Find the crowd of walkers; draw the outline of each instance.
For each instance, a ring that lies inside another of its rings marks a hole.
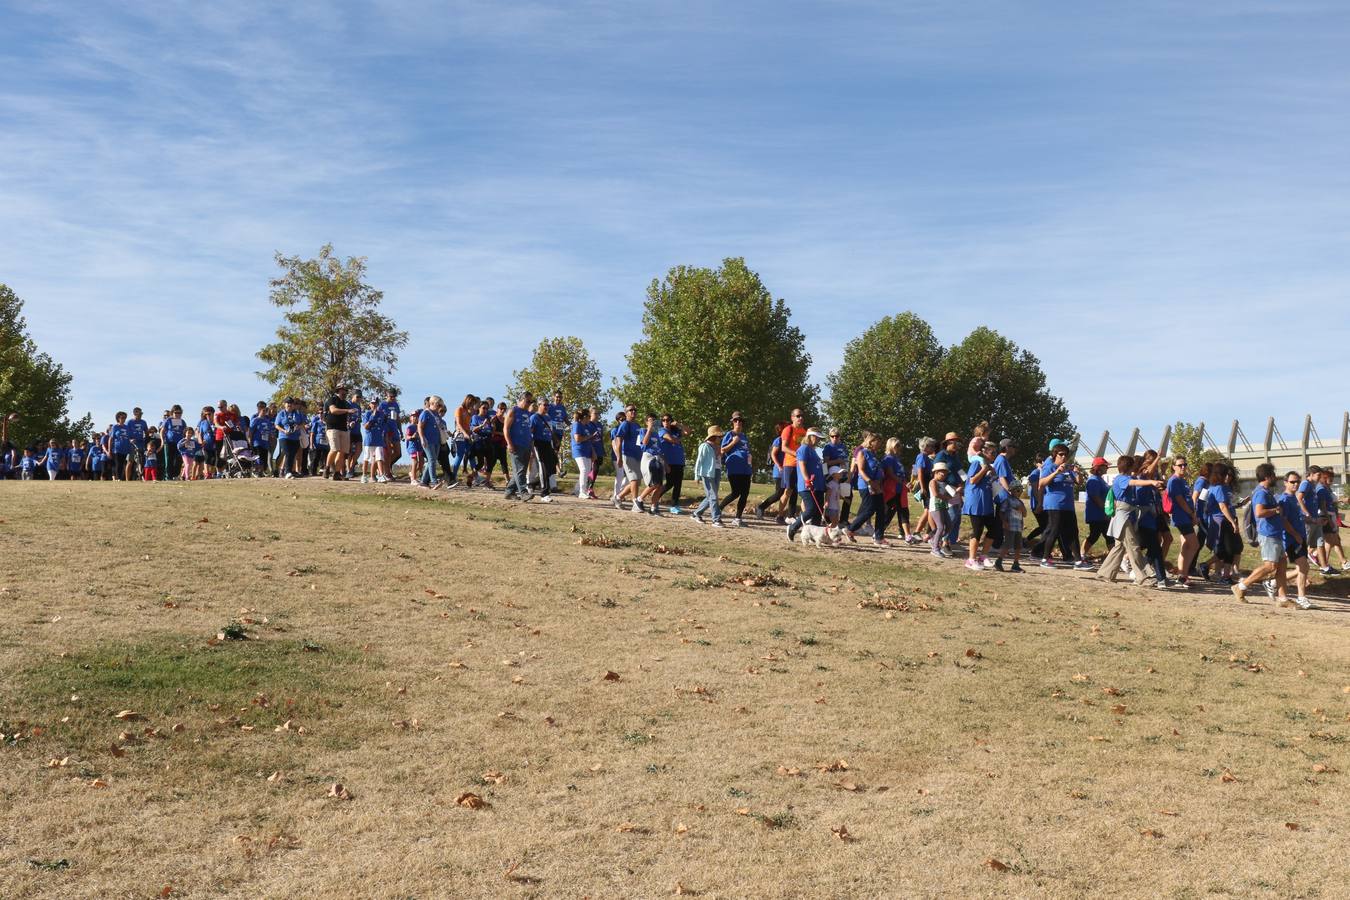
[[[1114,583],[1123,573],[1136,584],[1185,589],[1198,578],[1224,583],[1240,601],[1256,583],[1280,604],[1305,608],[1311,566],[1330,577],[1349,569],[1340,540],[1341,521],[1330,467],[1279,475],[1269,463],[1256,467],[1256,490],[1241,498],[1236,469],[1224,461],[1208,463],[1192,474],[1184,456],[1122,455],[1112,464],[1098,456],[1085,472],[1058,438],[1017,477],[1019,444],[992,438],[983,422],[968,441],[956,432],[920,439],[908,465],[899,439],[864,432],[854,444],[833,427],[826,432],[806,426],[802,410],[776,425],[765,469],[772,491],[749,510],[758,523],[771,516],[791,541],[805,528],[824,529],[828,543],[866,539],[883,547],[894,523],[898,541],[926,543],[935,558],[962,558],[967,569],[1021,572],[1024,557],[1040,567],[1070,566]],[[155,424],[147,423],[138,407],[86,440],[28,448],[0,447],[0,477],[159,481],[261,476],[393,482],[395,464],[406,457],[407,480],[431,491],[491,486],[499,466],[508,498],[552,502],[567,450],[576,468],[576,497],[596,501],[595,478],[607,461],[615,473],[610,500],[615,507],[646,515],[682,514],[686,429],[668,415],[645,414],[629,404],[607,425],[595,406],[569,412],[559,392],[550,400],[523,393],[513,405],[469,394],[453,411],[436,395],[427,396],[419,409],[404,411],[395,392],[369,399],[339,387],[313,410],[300,399],[257,403],[252,417],[225,401],[203,409],[193,425],[176,404]],[[741,413],[732,413],[727,430],[712,424],[698,440],[692,474],[704,493],[689,515],[694,523],[745,527],[755,463]],[[1260,562],[1244,579],[1239,561],[1247,547],[1257,548]],[[1086,534],[1079,529],[1079,503]]]

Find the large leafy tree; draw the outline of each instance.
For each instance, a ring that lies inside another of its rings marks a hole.
[[[40,351],[27,332],[27,324],[22,314],[23,302],[6,284],[0,284],[0,416],[15,417],[7,425],[7,437],[18,447],[53,438],[64,441],[91,434],[92,420],[88,414],[72,422],[68,413],[72,375],[45,353]]]
[[[637,405],[641,414],[668,412],[696,433],[711,423],[726,423],[732,410],[742,411],[758,459],[763,460],[774,422],[786,419],[791,408],[802,407],[811,423],[817,419],[818,388],[807,381],[810,362],[801,331],[790,323],[790,311],[783,299],[775,299],[757,274],[740,258],[727,258],[718,269],[684,266],[673,267],[663,280],[651,281],[643,316],[643,334],[627,356],[629,373],[615,389],[617,399]]]
[[[946,419],[934,393],[935,376],[945,352],[928,324],[913,312],[882,318],[847,345],[841,367],[826,378],[829,391],[826,412],[830,422],[839,428],[847,441],[856,442],[863,430],[873,431],[885,437],[898,436],[907,448],[914,446],[922,435],[934,433]]]
[[[990,435],[996,438],[1013,438],[1019,442],[1024,457],[1043,452],[1052,438],[1071,439],[1074,432],[1067,409],[1062,400],[1048,392],[1046,377],[1037,358],[994,330],[981,326],[946,352],[935,373],[936,389],[943,420],[948,427],[968,436],[975,425],[986,420],[990,423]]]
[[[506,390],[507,403],[517,398],[522,391],[528,390],[537,396],[550,398],[555,389],[563,391],[564,401],[571,412],[583,407],[595,406],[604,413],[607,405],[607,392],[602,389],[601,372],[580,338],[567,336],[543,339],[535,349],[529,365],[525,368],[514,372],[513,384]]]
[[[1187,460],[1190,476],[1194,478],[1205,463],[1222,462],[1232,463],[1221,451],[1204,446],[1203,433],[1200,426],[1179,420],[1174,426],[1169,445],[1169,455],[1173,457],[1181,456]]]
[[[287,396],[310,398],[323,397],[338,383],[380,394],[395,386],[389,381],[397,364],[397,351],[407,344],[408,332],[398,330],[393,320],[379,311],[383,293],[365,282],[366,259],[352,257],[342,260],[328,243],[315,259],[275,255],[282,274],[270,281],[270,302],[284,310],[284,324],[276,330],[277,340],[258,351],[257,357],[269,367],[256,374],[274,386],[274,397],[278,400]]]

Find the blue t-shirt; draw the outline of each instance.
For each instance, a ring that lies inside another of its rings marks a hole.
[[[1320,516],[1320,499],[1317,493],[1318,484],[1305,479],[1300,482],[1297,493],[1303,497],[1303,501],[1309,515],[1315,517]]]
[[[1135,477],[1130,474],[1119,474],[1112,479],[1112,491],[1117,501],[1133,505],[1138,505],[1137,492],[1138,488],[1130,486],[1129,482]]]
[[[1210,487],[1209,491],[1207,508],[1209,518],[1217,524],[1223,520],[1223,513],[1220,507],[1221,503],[1231,506],[1230,492],[1227,486],[1217,484]]]
[[[841,442],[827,442],[821,446],[820,454],[827,469],[831,466],[836,465],[843,465],[848,456],[848,448]]]
[[[428,451],[438,447],[441,442],[441,435],[437,415],[430,410],[424,408],[419,412],[418,424],[425,436]],[[421,437],[417,437],[419,446],[422,442]]]
[[[667,463],[673,466],[684,466],[686,459],[683,444],[676,440],[664,440],[668,435],[673,438],[682,438],[682,431],[677,427],[661,428],[660,435],[663,440],[663,450]]]
[[[1040,502],[1038,498],[1038,486],[1040,474],[1040,467],[1033,467],[1028,476],[1028,492],[1026,497],[1029,510],[1034,511],[1040,508]]]
[[[862,448],[861,452],[863,459],[862,471],[871,479],[877,481],[877,493],[880,493],[881,466],[875,455],[870,449]],[[866,493],[869,489],[860,472],[856,479],[855,483],[857,490]]]
[[[182,418],[168,417],[161,422],[160,429],[161,435],[166,443],[176,444],[183,436],[186,423]]]
[[[90,447],[88,456],[90,469],[95,472],[101,472],[103,468],[106,457],[100,447],[96,445]]]
[[[771,445],[770,457],[773,463],[772,470],[773,478],[775,482],[782,482],[782,470],[779,461],[782,442],[781,437],[775,437]]]
[[[898,458],[892,454],[888,454],[882,459],[881,466],[882,466],[883,478],[888,475],[896,481],[896,492],[903,491],[905,476],[905,468]]]
[[[1003,487],[1002,483],[997,480],[1000,478],[1005,479],[1010,486],[1014,480],[1014,475],[1011,464],[1006,455],[1001,453],[993,460],[994,490],[994,501],[1001,503],[1007,496],[1007,492]]]
[[[53,472],[58,471],[65,460],[66,455],[64,449],[59,448],[47,448],[44,455],[45,461],[45,465],[49,472]]]
[[[177,446],[181,455],[185,458],[194,458],[197,454],[201,447],[200,442],[193,438],[184,438],[178,442]]]
[[[993,485],[995,481],[995,473],[991,471],[977,482],[971,480],[984,467],[984,460],[977,458],[972,460],[967,470],[966,489],[963,503],[962,512],[967,515],[985,516],[994,514]]]
[[[728,475],[752,475],[748,442],[744,433],[728,432],[722,437],[723,462],[725,470]]]
[[[1185,526],[1194,524],[1192,516],[1182,507],[1182,501],[1188,505],[1191,501],[1191,490],[1185,479],[1180,476],[1172,475],[1166,483],[1166,491],[1172,502],[1171,519],[1172,523],[1177,526]]]
[[[659,429],[653,426],[652,428],[644,429],[641,436],[642,444],[642,453],[664,459],[665,448],[665,442],[660,439]]]
[[[590,426],[594,423],[584,422],[574,422],[571,428],[571,453],[574,458],[589,458],[591,454],[591,446],[589,442],[592,432]]]
[[[625,420],[614,429],[613,436],[620,441],[620,449],[623,456],[629,458],[641,457],[641,451],[638,445],[639,426],[631,420]]]
[[[126,454],[130,452],[131,448],[130,436],[127,424],[113,424],[110,428],[110,441],[109,443],[112,453],[119,454]]]
[[[1282,517],[1278,516],[1259,517],[1256,519],[1258,535],[1269,537],[1279,537],[1285,533]],[[1253,514],[1257,505],[1264,506],[1267,510],[1272,507],[1281,508],[1273,491],[1263,485],[1258,484],[1252,496]]]
[[[1086,500],[1084,514],[1085,522],[1104,522],[1108,520],[1104,508],[1108,487],[1105,480],[1100,475],[1091,474],[1086,481],[1085,488]]]
[[[1316,494],[1319,500],[1320,515],[1332,517],[1336,516],[1336,508],[1334,495],[1327,485],[1319,483]]]
[[[362,441],[365,446],[383,446],[386,417],[377,410],[368,410],[363,410],[361,431],[362,435]]]
[[[1043,485],[1043,508],[1048,511],[1055,510],[1065,511],[1074,509],[1074,478],[1071,472],[1066,470],[1047,482],[1056,466],[1052,458],[1043,463],[1037,478]]]
[[[277,413],[274,424],[279,439],[294,440],[299,440],[301,436],[301,430],[307,418],[298,410],[282,410]]]
[[[214,446],[216,442],[213,422],[208,419],[204,418],[199,421],[197,426],[197,430],[203,442],[206,446]]]
[[[470,426],[474,440],[481,440],[489,437],[491,429],[491,415],[474,414],[470,418]]]
[[[264,447],[268,445],[274,433],[274,423],[271,417],[266,415],[256,415],[250,424],[249,432],[252,445],[256,447]]]
[[[422,445],[417,430],[417,425],[410,423],[404,427],[404,442],[405,448],[409,455],[418,454],[422,454]]]
[[[552,426],[548,417],[537,412],[530,415],[530,424],[532,437],[534,441],[552,442]]]
[[[147,435],[148,425],[143,418],[132,418],[127,420],[126,425],[129,440],[139,449],[144,449]]]
[[[1159,496],[1157,489],[1150,485],[1144,485],[1136,487],[1136,502],[1140,508],[1138,524],[1141,528],[1156,530],[1158,526]]]
[[[797,488],[799,492],[809,490],[806,475],[812,479],[811,486],[816,490],[824,490],[824,471],[822,458],[817,449],[803,443],[797,448],[796,455],[798,463],[797,472]]]
[[[398,428],[404,417],[399,404],[395,401],[384,400],[379,403],[376,411],[384,420],[384,434],[397,433]]]
[[[566,406],[562,404],[547,403],[546,407],[547,413],[547,419],[550,425],[551,429],[561,432],[566,431],[569,416]]]
[[[21,458],[19,465],[22,472],[31,473],[35,471],[37,466],[37,461],[36,457],[30,456],[25,456]]]
[[[80,471],[83,467],[85,453],[81,448],[73,447],[66,450],[68,470],[73,471]]]
[[[313,439],[313,443],[315,447],[325,447],[329,446],[325,426],[321,414],[314,414],[310,419],[310,428]]]
[[[913,468],[926,494],[928,483],[931,477],[931,471],[933,464],[932,458],[921,452],[915,456]]]
[[[1307,537],[1306,520],[1298,501],[1296,492],[1286,492],[1278,496],[1278,502],[1289,525],[1299,536],[1301,540],[1297,541],[1286,532],[1284,538],[1286,547],[1291,549],[1299,543],[1306,543]]]
[[[961,484],[960,472],[962,468],[961,462],[957,455],[948,451],[944,448],[937,453],[934,458],[934,462],[945,462],[948,467],[948,472],[944,482],[954,487]]]
[[[533,436],[531,419],[532,414],[520,407],[516,407],[506,415],[511,416],[508,436],[512,444],[516,446],[520,451],[532,446]]]

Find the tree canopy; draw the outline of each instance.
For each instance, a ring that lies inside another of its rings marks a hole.
[[[56,439],[65,441],[88,436],[93,428],[89,414],[76,421],[70,420],[68,412],[72,375],[45,353],[40,351],[27,332],[27,324],[22,314],[23,302],[7,285],[0,283],[0,416],[16,415],[7,428],[8,439],[17,446],[26,446],[39,440]]]
[[[668,412],[695,433],[713,423],[725,425],[732,410],[742,411],[757,456],[762,460],[774,422],[785,419],[792,408],[803,407],[809,423],[817,420],[818,388],[807,381],[810,361],[801,331],[790,323],[790,310],[782,299],[775,299],[757,274],[740,258],[726,258],[718,269],[686,266],[672,267],[664,279],[651,281],[643,314],[643,334],[627,356],[629,374],[615,389],[617,399],[637,405],[640,414]]]
[[[284,274],[270,281],[270,302],[284,310],[284,324],[276,330],[277,340],[257,351],[257,357],[269,367],[256,374],[274,386],[274,399],[324,397],[339,383],[379,395],[395,387],[390,379],[397,364],[396,352],[407,344],[408,332],[398,330],[394,320],[378,311],[384,294],[365,282],[366,258],[349,257],[344,261],[334,254],[331,243],[322,247],[317,258],[286,257],[277,252],[275,259]]]
[[[865,428],[886,437],[899,437],[906,449],[913,449],[921,436],[940,437],[953,429],[967,438],[976,424],[988,420],[992,438],[1014,438],[1027,454],[1037,452],[1055,437],[1070,440],[1074,430],[1063,401],[1049,393],[1038,358],[990,328],[978,327],[957,345],[943,349],[925,320],[910,311],[880,320],[847,345],[841,366],[826,379],[831,390],[827,410],[831,422],[841,428],[852,442]]]
[[[607,411],[608,393],[602,389],[601,372],[580,338],[568,336],[544,339],[535,347],[529,366],[514,372],[513,384],[507,388],[505,399],[510,404],[526,389],[539,397],[550,397],[555,390],[562,390],[565,405],[573,412],[580,408],[594,406],[603,413]]]
[[[1221,451],[1204,447],[1203,434],[1200,426],[1179,420],[1174,426],[1169,444],[1169,456],[1186,458],[1190,475],[1194,479],[1205,463],[1224,462],[1231,465],[1231,461]]]

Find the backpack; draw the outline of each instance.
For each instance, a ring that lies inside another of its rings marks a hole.
[[[1241,527],[1242,537],[1249,545],[1254,547],[1258,545],[1258,536],[1257,525],[1254,512],[1254,504],[1249,503],[1246,507],[1241,522]]]
[[[1113,517],[1115,512],[1115,503],[1114,488],[1109,488],[1104,501],[1104,512],[1106,516]]]
[[[1161,505],[1163,513],[1169,515],[1173,512],[1173,498],[1165,486],[1161,498]]]

